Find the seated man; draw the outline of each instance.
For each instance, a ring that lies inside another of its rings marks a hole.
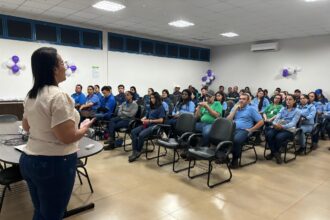
[[[98,97],[100,101],[101,100],[103,96],[102,95],[100,91],[100,86],[98,85],[94,85],[94,95],[95,93]]]
[[[118,93],[115,97],[116,102],[120,105],[126,101],[125,96],[125,89],[124,85],[120,84],[119,86],[118,84]]]
[[[273,122],[273,126],[268,128],[265,133],[267,143],[268,143],[271,153],[265,157],[268,161],[275,157],[277,163],[280,164],[282,163],[282,159],[280,153],[280,149],[283,144],[289,139],[293,138],[293,132],[296,128],[298,122],[300,118],[301,114],[300,110],[296,106],[296,101],[293,95],[289,94],[286,98],[286,107],[282,108],[281,110]]]
[[[264,123],[261,116],[253,106],[249,105],[250,97],[248,94],[244,93],[240,95],[239,101],[232,109],[230,113],[226,118],[232,120],[236,123],[236,129],[234,133],[233,148],[232,152],[233,156],[231,164],[231,168],[238,168],[239,164],[238,165],[238,160],[241,153],[242,148],[244,144],[247,140],[250,133],[255,131],[262,127]]]
[[[133,102],[133,96],[132,92],[128,91],[124,93],[126,97],[126,102],[122,103],[119,107],[117,117],[115,117],[110,120],[108,128],[109,132],[109,140],[107,141],[108,145],[104,147],[104,150],[110,150],[114,148],[115,146],[115,131],[121,128],[126,128],[129,126],[129,122],[133,119],[136,114],[138,110],[138,106],[136,102]]]
[[[100,106],[100,101],[97,95],[94,94],[94,87],[90,85],[91,86],[88,86],[87,92],[88,94],[86,98],[86,104],[80,106],[80,108],[79,108],[82,118],[90,117],[94,117],[95,114],[97,110]]]
[[[98,107],[97,112],[94,116],[98,119],[110,120],[115,110],[116,106],[116,102],[114,97],[111,92],[112,90],[111,86],[104,86],[101,90],[104,96],[101,97],[100,102],[101,103],[99,109]]]
[[[78,109],[80,108],[80,106],[86,103],[86,97],[82,92],[82,86],[81,84],[77,84],[75,88],[75,93],[74,93],[70,96],[74,99],[75,103],[75,108]]]
[[[205,95],[206,102],[199,102],[197,107],[196,109],[195,116],[196,118],[200,118],[200,122],[196,123],[196,125],[195,130],[201,132],[203,136],[202,143],[203,146],[207,146],[209,142],[209,135],[212,124],[215,120],[217,118],[222,116],[222,106],[220,102],[216,101],[215,100],[215,94],[212,90],[208,90],[206,94]]]
[[[324,120],[322,126],[322,130],[323,132],[327,132],[327,133],[330,139],[330,102],[329,102],[325,104],[324,107],[323,111],[324,115],[323,114]],[[324,138],[325,140],[325,137]]]

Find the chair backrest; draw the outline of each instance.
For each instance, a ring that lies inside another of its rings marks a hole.
[[[136,102],[139,106],[141,105],[145,105],[143,98],[140,97]]]
[[[230,141],[233,139],[233,135],[236,127],[234,122],[225,118],[217,118],[212,125],[209,136],[210,137],[209,139],[211,144],[215,145],[222,141]]]
[[[138,105],[138,109],[136,113],[135,118],[142,119],[140,118],[144,117],[145,113],[145,107],[142,105]]]
[[[175,133],[180,136],[181,135],[186,132],[193,132],[195,128],[196,119],[195,118],[193,114],[185,113],[183,113],[178,117],[175,128]]]
[[[18,117],[16,115],[6,114],[4,115],[0,115],[0,123],[14,122],[18,121]]]

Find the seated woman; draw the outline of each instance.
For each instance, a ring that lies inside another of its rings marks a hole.
[[[196,109],[195,116],[196,118],[200,118],[200,122],[196,123],[196,125],[195,130],[201,132],[203,137],[202,140],[202,144],[203,146],[207,146],[209,142],[209,135],[212,124],[216,119],[217,118],[222,116],[222,106],[220,102],[216,101],[215,100],[215,94],[212,90],[208,90],[206,94],[206,102],[200,102],[197,107]]]
[[[278,94],[273,97],[273,103],[267,106],[263,112],[263,118],[265,122],[266,125],[271,125],[274,120],[276,116],[280,111],[283,108],[282,103],[282,98],[280,94]]]
[[[154,91],[154,89],[152,88],[148,88],[147,94],[145,96],[144,94],[143,101],[146,109],[149,109],[150,107],[150,96]]]
[[[226,100],[226,96],[225,96],[224,92],[218,92],[220,91],[216,92],[215,97],[215,101],[219,101],[220,102],[222,106],[222,110],[225,111],[227,110],[227,102],[224,100]]]
[[[266,128],[266,140],[271,151],[271,153],[266,156],[266,160],[271,160],[274,156],[277,163],[280,164],[282,163],[282,159],[280,153],[280,149],[283,143],[287,140],[293,138],[293,134],[290,129],[295,129],[298,122],[300,118],[301,114],[300,110],[296,106],[296,100],[292,94],[288,94],[286,98],[286,107],[282,108],[281,110],[273,122],[273,126]]]
[[[315,106],[309,103],[309,97],[306,95],[304,94],[300,96],[300,105],[297,107],[300,109],[301,113],[301,124],[300,128],[302,129],[302,132],[300,136],[299,137],[299,141],[300,147],[297,152],[299,154],[304,152],[306,147],[306,142],[305,133],[310,132],[312,131],[315,120],[316,110]]]
[[[115,98],[112,94],[112,90],[111,86],[103,86],[101,90],[103,95],[100,100],[100,106],[97,110],[97,112],[95,115],[96,119],[110,120],[110,119],[113,115],[116,107],[116,103]]]
[[[117,117],[112,118],[109,123],[108,128],[109,134],[109,138],[106,144],[109,144],[103,148],[105,149],[103,150],[110,150],[114,148],[115,146],[115,131],[121,128],[126,128],[129,126],[129,122],[134,118],[138,110],[138,106],[136,102],[133,102],[133,96],[132,92],[126,90],[125,95],[126,102],[122,103],[119,107],[117,115]]]
[[[316,110],[316,121],[318,122],[322,119],[323,109],[323,104],[319,101],[317,96],[315,92],[311,92],[308,94],[309,98],[309,102],[315,106]],[[319,132],[316,133],[318,134],[313,135],[312,138],[312,144],[313,148],[317,147],[317,146],[319,139]]]
[[[140,98],[139,94],[138,94],[135,86],[132,86],[131,85],[130,90],[133,94],[133,100],[136,101]]]
[[[328,134],[328,135],[330,139],[330,102],[328,102],[324,107],[324,121],[322,125],[322,130]],[[325,137],[324,138],[325,140]],[[330,148],[329,149],[330,151]]]
[[[264,95],[264,91],[262,90],[261,90],[257,93],[257,97],[252,100],[251,105],[260,113],[262,113],[269,104],[268,98],[267,100]]]
[[[322,89],[319,89],[315,90],[315,93],[320,103],[321,102],[324,106],[327,102],[328,104],[328,100],[323,94],[323,93]]]
[[[81,114],[82,118],[91,117],[93,117],[100,106],[100,101],[97,95],[95,94],[94,93],[94,87],[90,85],[89,85],[87,89],[87,92],[88,94],[86,98],[86,102],[83,106],[82,104],[79,109]]]
[[[179,100],[176,104],[173,110],[171,115],[170,116],[169,115],[170,119],[166,121],[166,124],[171,125],[173,129],[174,128],[176,124],[177,119],[181,113],[189,113],[193,114],[195,110],[195,105],[191,100],[191,93],[188,89],[184,89],[186,90],[183,90],[181,96]]]
[[[139,126],[133,129],[131,133],[132,141],[132,145],[133,151],[131,155],[129,157],[129,162],[132,162],[139,158],[142,152],[142,150],[145,140],[151,135],[153,131],[153,127],[164,122],[165,115],[165,111],[163,107],[160,95],[156,92],[155,92],[151,94],[150,99],[150,110],[146,115],[146,116],[141,119],[142,125]]]

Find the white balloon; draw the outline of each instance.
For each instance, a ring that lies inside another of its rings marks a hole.
[[[208,78],[206,81],[206,83],[210,83],[212,81]]]
[[[210,80],[213,81],[214,80],[214,76],[209,77]]]
[[[302,68],[300,67],[296,67],[295,70],[295,72],[301,72],[302,70]]]
[[[72,72],[70,68],[68,68],[65,72],[66,76],[71,76]]]
[[[295,72],[293,68],[288,68],[289,75],[290,74],[294,74]]]
[[[10,68],[16,64],[11,60],[8,60],[6,64],[7,67]]]

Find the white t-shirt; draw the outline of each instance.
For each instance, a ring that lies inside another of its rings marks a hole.
[[[26,147],[24,150],[25,153],[31,155],[58,156],[68,155],[78,151],[78,142],[69,144],[65,144],[56,138],[52,130],[53,127],[68,120],[74,121],[77,130],[80,119],[79,113],[74,107],[74,102],[70,96],[62,91],[56,86],[46,86],[40,91],[35,99],[27,98],[24,103],[24,112],[23,117],[27,119],[30,127],[30,133],[28,142]]]

